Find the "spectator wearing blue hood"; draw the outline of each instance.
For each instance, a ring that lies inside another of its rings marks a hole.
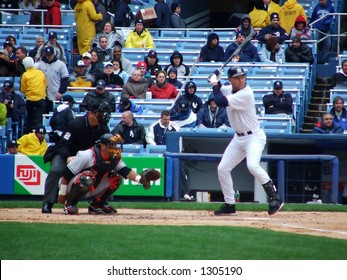
[[[257,48],[250,42],[249,43],[245,45],[241,51],[231,60],[234,62],[260,62],[260,58],[259,57]],[[228,60],[229,58],[241,44],[245,41],[246,37],[246,33],[242,30],[241,30],[236,33],[236,42],[231,43],[226,49],[224,57],[224,61]]]
[[[171,84],[177,88],[175,89],[181,89],[183,85],[182,82],[178,81],[177,76],[177,69],[173,67],[171,67],[168,73],[167,82]]]
[[[230,127],[230,125],[225,108],[221,107],[218,107],[214,99],[214,97],[213,93],[211,93],[208,100],[205,103],[203,107],[198,111],[197,116],[196,126],[199,128],[226,128]]]
[[[219,36],[215,33],[210,33],[207,38],[207,43],[202,48],[200,52],[200,62],[215,62],[224,61],[224,49],[219,44]]]
[[[203,103],[200,97],[199,97],[195,94],[197,89],[196,85],[194,82],[190,81],[185,85],[185,92],[183,95],[179,96],[175,103],[173,107],[170,111],[173,112],[177,112],[178,110],[179,104],[181,104],[181,101],[184,100],[186,101],[189,107],[192,111],[192,112],[196,114],[203,106]]]

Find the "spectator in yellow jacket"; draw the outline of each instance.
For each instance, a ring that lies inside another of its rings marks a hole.
[[[80,55],[90,50],[90,44],[92,40],[96,34],[95,21],[100,21],[104,18],[101,13],[96,14],[95,6],[91,0],[77,0],[78,2],[74,9],[76,25],[77,40],[78,46],[78,50]]]
[[[280,11],[280,6],[278,4],[271,0],[263,0],[264,6],[264,10],[268,12],[269,16],[270,15],[273,13],[278,13],[279,15]]]
[[[301,4],[297,3],[297,0],[287,0],[283,5],[281,8],[280,17],[280,23],[281,27],[285,29],[288,34],[290,33],[291,28],[295,25],[295,21],[296,19],[299,15],[303,16],[306,22],[307,22],[307,17],[303,7]]]
[[[45,139],[46,130],[44,126],[42,125],[38,125],[35,130],[36,131],[28,134],[24,134],[17,142],[19,146],[18,150],[21,154],[28,155],[44,155],[48,147],[48,145]]]
[[[262,28],[266,26],[270,25],[271,21],[270,22],[270,17],[267,11],[264,10],[264,5],[262,1],[260,0],[256,1],[255,1],[254,5],[254,9],[249,13],[249,15],[251,19],[252,27],[255,28]]]
[[[137,19],[135,22],[135,28],[131,33],[130,31],[128,35],[125,44],[125,48],[143,48],[154,49],[155,45],[152,37],[150,33],[144,28],[143,21],[142,19]]]

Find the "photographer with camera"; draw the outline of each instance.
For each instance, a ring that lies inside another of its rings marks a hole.
[[[15,93],[14,89],[14,85],[12,81],[9,80],[4,82],[0,95],[0,102],[5,104],[7,109],[7,113],[6,118],[11,118],[12,122],[16,122],[20,124],[22,119],[24,116],[26,108],[26,104],[24,100],[19,94]]]

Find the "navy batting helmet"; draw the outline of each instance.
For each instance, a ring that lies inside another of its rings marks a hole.
[[[231,67],[228,71],[227,76],[228,74],[228,78],[241,76],[242,75],[246,75],[245,71],[244,70],[241,66],[233,66],[235,67]]]

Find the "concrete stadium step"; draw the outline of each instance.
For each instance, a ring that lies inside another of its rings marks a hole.
[[[319,111],[323,112],[327,111],[327,107],[326,103],[317,104],[312,102],[312,100],[310,105],[309,103],[309,110]]]

